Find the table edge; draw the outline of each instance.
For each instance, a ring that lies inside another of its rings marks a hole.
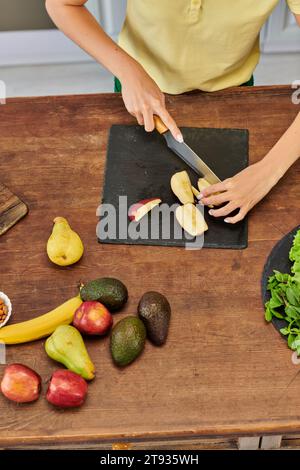
[[[240,425],[234,424],[229,424],[217,426],[204,426],[201,428],[174,432],[168,431],[162,431],[127,433],[102,434],[66,435],[59,434],[50,436],[44,435],[39,436],[7,437],[0,437],[0,447],[15,446],[22,445],[26,446],[35,445],[53,445],[58,443],[63,444],[91,444],[100,441],[104,443],[118,442],[123,441],[130,442],[147,441],[157,441],[169,438],[180,438],[184,439],[189,438],[211,438],[222,437],[233,438],[250,435],[271,435],[294,434],[300,432],[300,421],[265,421],[251,422]]]
[[[254,94],[265,93],[269,93],[274,94],[274,92],[283,95],[288,93],[292,93],[293,88],[289,85],[262,85],[258,86],[253,86],[233,87],[212,92],[205,92],[200,90],[196,90],[178,95],[165,94],[171,99],[174,97],[185,97],[198,95],[201,96],[214,96],[214,97],[226,95]],[[41,96],[7,97],[6,104],[15,103],[13,104],[28,102],[45,103],[59,99],[63,99],[69,101],[75,97],[78,98],[89,98],[102,97],[111,99],[112,95],[118,98],[121,96],[121,93],[107,92],[109,93],[75,94],[49,95]]]

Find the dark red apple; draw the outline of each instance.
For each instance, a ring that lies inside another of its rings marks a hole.
[[[85,334],[92,335],[105,335],[111,327],[113,323],[113,317],[105,306],[99,302],[95,301],[84,301],[76,311],[74,315],[73,321],[73,325],[81,332]]]
[[[4,375],[1,382],[1,391],[5,397],[12,401],[19,403],[27,403],[35,401],[39,398],[41,387],[41,378],[33,369],[21,364],[15,363],[7,366],[4,371]]]
[[[161,199],[157,198],[153,198],[149,199],[145,199],[138,202],[132,205],[129,209],[128,216],[130,220],[134,221],[138,221],[156,206],[160,204],[162,202]]]
[[[88,386],[86,381],[79,375],[69,370],[59,369],[53,373],[49,385],[46,396],[47,401],[53,405],[62,408],[79,407],[84,403],[87,393]]]

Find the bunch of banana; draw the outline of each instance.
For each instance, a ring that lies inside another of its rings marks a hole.
[[[59,325],[65,324],[69,324],[72,322],[75,311],[81,305],[82,301],[79,296],[73,297],[53,310],[45,314],[27,321],[22,322],[6,326],[0,329],[0,342],[7,344],[15,344],[28,342],[42,338],[51,335]]]

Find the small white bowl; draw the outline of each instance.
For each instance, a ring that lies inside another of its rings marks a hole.
[[[8,307],[8,311],[7,315],[5,319],[1,324],[0,322],[0,328],[2,328],[8,321],[11,315],[12,311],[12,305],[10,300],[7,295],[0,291],[0,299],[2,299],[7,307]]]

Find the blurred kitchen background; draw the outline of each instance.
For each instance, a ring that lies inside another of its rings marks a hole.
[[[113,78],[107,71],[76,46],[59,31],[54,26],[47,14],[44,0],[0,0],[0,79],[6,83],[7,97],[18,96],[30,96],[62,94],[113,92]],[[300,30],[293,16],[289,11],[286,2],[282,0],[263,29],[261,36],[262,57],[260,63],[255,72],[255,84],[289,84],[296,80],[300,80]],[[111,37],[116,41],[124,18],[126,7],[126,0],[88,0],[87,6]]]

